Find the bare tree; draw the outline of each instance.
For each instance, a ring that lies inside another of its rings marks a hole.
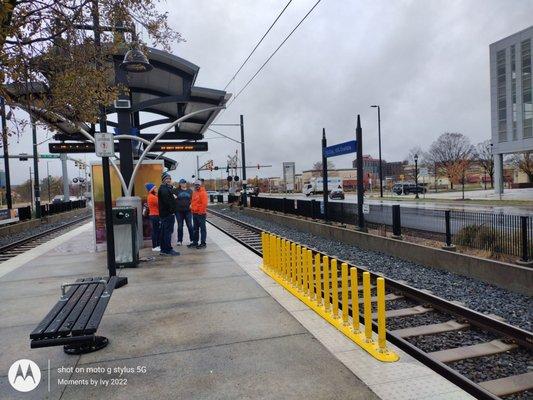
[[[517,168],[526,174],[528,178],[528,182],[533,182],[533,152],[529,151],[521,154],[515,154],[511,157],[510,162],[515,168]]]
[[[467,137],[460,133],[452,133],[446,132],[439,136],[432,144],[429,150],[429,157],[450,180],[451,189],[453,189],[453,184],[462,181],[464,187],[464,179],[466,171],[474,154],[474,148]]]
[[[492,153],[492,146],[490,140],[487,140],[480,143],[476,146],[475,153],[475,159],[482,167],[485,173],[489,175],[491,184],[491,188],[493,188],[494,166],[494,161]]]
[[[323,166],[322,161],[318,161],[314,163],[312,169],[312,176],[318,177],[316,176],[322,176],[322,170]],[[327,162],[327,166],[328,170],[331,170],[335,168],[335,166],[333,162],[329,160]]]
[[[120,25],[131,30],[135,26],[144,28],[151,45],[169,49],[169,43],[182,41],[181,35],[170,28],[167,21],[167,13],[160,12],[156,7],[160,0],[3,0],[0,11],[0,84],[10,84],[11,91],[0,85],[0,96],[4,97],[12,108],[16,103],[13,88],[22,93],[34,92],[34,95],[24,97],[25,107],[35,107],[48,110],[51,117],[58,114],[73,121],[96,122],[100,105],[109,106],[117,97],[120,87],[113,82],[113,68],[112,55],[128,49],[128,40],[137,43],[142,47],[147,44],[138,36],[117,31]],[[111,27],[112,32],[101,32],[101,52],[96,48],[91,29],[95,15],[99,16],[100,26]],[[39,82],[43,85],[35,86],[32,82]]]

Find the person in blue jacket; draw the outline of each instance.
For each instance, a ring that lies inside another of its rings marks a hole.
[[[193,242],[193,237],[192,216],[190,208],[192,194],[192,190],[187,187],[187,183],[185,179],[180,179],[178,187],[174,191],[176,206],[176,211],[175,216],[178,224],[177,235],[177,245],[181,247],[183,240],[183,231],[184,221],[187,227],[190,242]]]

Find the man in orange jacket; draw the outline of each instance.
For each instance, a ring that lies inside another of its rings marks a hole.
[[[194,183],[194,190],[191,201],[191,208],[193,223],[193,242],[187,246],[190,247],[194,247],[198,249],[205,248],[206,246],[206,216],[208,200],[207,193],[200,180],[196,180]],[[198,242],[200,238],[200,244]]]

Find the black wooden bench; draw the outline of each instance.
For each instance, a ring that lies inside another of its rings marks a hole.
[[[95,335],[114,289],[118,278],[114,277],[99,277],[78,279],[75,283],[62,285],[62,295],[60,299],[46,316],[30,334],[31,348],[36,348],[63,345],[66,354],[82,354],[98,350],[106,346],[109,342],[107,338]]]

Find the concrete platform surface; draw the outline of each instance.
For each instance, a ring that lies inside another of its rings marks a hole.
[[[302,308],[299,316],[292,315],[262,287],[261,280],[273,290],[279,290],[257,268],[257,259],[251,271],[257,276],[250,276],[217,242],[225,247],[223,235],[210,226],[207,250],[180,248],[181,256],[172,258],[155,255],[148,249],[142,251],[142,256],[154,259],[142,263],[140,268],[120,271],[130,280],[128,285],[114,292],[97,334],[110,338],[110,346],[97,352],[80,356],[67,356],[60,347],[29,349],[29,334],[59,298],[61,283],[87,276],[100,276],[106,274],[105,255],[92,252],[92,226],[88,224],[0,265],[0,399],[287,399],[379,399],[377,395],[345,365],[353,359],[342,361],[324,346],[324,337],[317,339],[304,327],[310,318]],[[27,393],[17,392],[8,382],[8,369],[18,359],[32,359],[41,369],[41,380],[37,388]],[[332,337],[347,355],[356,350],[354,346]],[[287,303],[288,308],[298,308],[298,303]]]

